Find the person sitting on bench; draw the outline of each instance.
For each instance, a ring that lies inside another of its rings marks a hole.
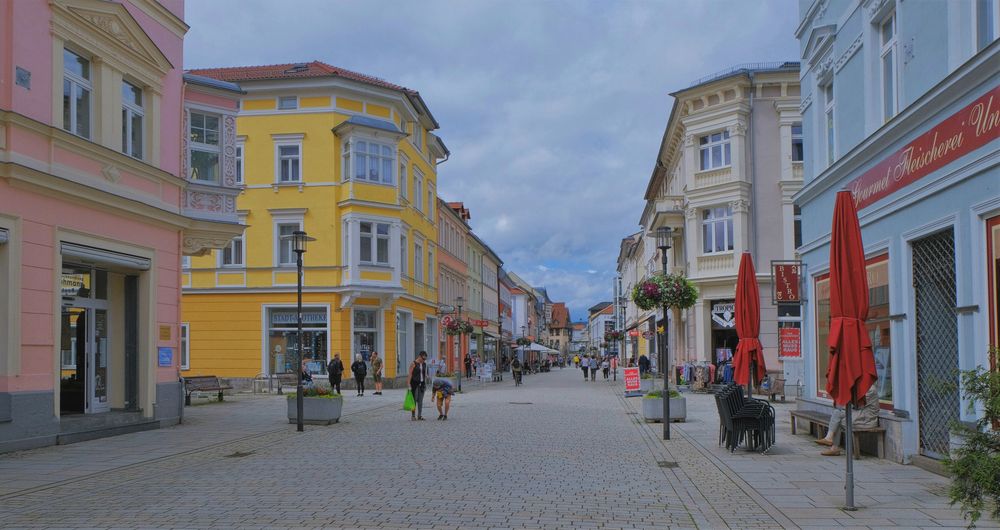
[[[877,380],[871,386],[865,396],[865,405],[859,410],[855,410],[852,415],[852,423],[855,428],[864,428],[878,426],[879,404]],[[846,414],[845,409],[835,408],[830,418],[828,431],[825,437],[815,440],[818,444],[830,447],[820,453],[825,456],[838,456],[842,453],[839,446],[840,438],[840,430],[846,428]]]

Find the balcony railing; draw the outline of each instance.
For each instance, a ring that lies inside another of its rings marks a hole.
[[[725,253],[702,255],[697,257],[698,270],[701,275],[708,273],[708,274],[729,272],[734,269],[734,253],[729,252]]]
[[[731,166],[714,170],[700,172],[695,174],[695,188],[700,188],[724,184],[733,181],[733,175]]]

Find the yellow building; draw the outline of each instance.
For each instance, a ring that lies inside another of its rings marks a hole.
[[[438,342],[436,272],[437,257],[436,164],[449,155],[442,141],[430,132],[439,126],[417,92],[378,79],[317,62],[308,63],[196,70],[195,74],[224,81],[238,82],[245,91],[237,120],[238,177],[244,188],[236,204],[247,231],[222,251],[192,259],[183,272],[182,329],[187,351],[181,351],[186,374],[242,378],[293,371],[298,349],[296,329],[296,257],[284,236],[301,229],[314,238],[303,257],[303,354],[312,373],[325,376],[327,359],[339,352],[347,367],[355,355],[369,356],[375,350],[383,356],[387,378],[403,373],[417,352],[424,350],[435,357]],[[192,114],[192,123],[202,120],[209,130],[213,120]]]

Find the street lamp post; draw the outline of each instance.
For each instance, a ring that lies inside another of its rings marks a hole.
[[[297,273],[297,354],[296,365],[298,373],[296,391],[297,431],[304,432],[303,415],[303,348],[302,313],[303,255],[306,251],[307,242],[316,240],[303,231],[299,230],[284,238],[290,240],[292,245],[292,251],[296,253]]]
[[[457,383],[458,391],[462,392],[462,372],[464,368],[464,355],[462,351],[462,340],[464,337],[464,331],[460,331],[458,347],[458,361],[457,370],[458,376]],[[456,302],[460,327],[462,324],[462,310],[465,299],[462,296],[458,296]],[[459,328],[464,329],[464,326]]]
[[[664,388],[662,397],[663,403],[663,440],[670,440],[670,413],[669,380],[670,367],[669,356],[669,349],[667,345],[667,333],[668,307],[664,305],[663,310],[663,319],[664,323],[662,337],[662,344],[664,355],[664,361],[663,374]],[[656,242],[661,254],[661,262],[663,275],[667,275],[667,252],[671,247],[671,233],[672,231],[670,227],[659,227],[656,231]]]

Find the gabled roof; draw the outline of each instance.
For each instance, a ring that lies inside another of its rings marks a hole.
[[[611,306],[613,304],[610,302],[601,302],[589,308],[588,312],[592,315],[602,311],[606,308]]]
[[[572,327],[572,324],[570,320],[570,315],[565,303],[559,302],[553,303],[552,312],[552,320],[549,328],[565,328]]]
[[[407,96],[419,113],[424,113],[433,122],[435,129],[439,126],[420,96],[419,92],[384,80],[380,78],[356,72],[317,61],[301,63],[289,63],[253,66],[223,67],[196,69],[188,70],[193,74],[231,82],[239,82],[337,77],[385,89],[401,92]]]

